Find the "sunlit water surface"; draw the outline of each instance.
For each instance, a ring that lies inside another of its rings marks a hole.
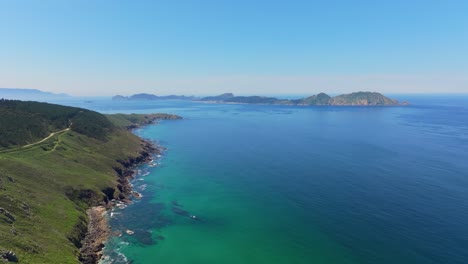
[[[185,120],[162,122],[134,132],[141,136],[156,141],[169,149],[154,164],[141,166],[133,186],[144,197],[123,209],[115,208],[110,219],[112,229],[123,236],[113,236],[106,246],[104,263],[250,263],[327,263],[366,263],[370,264],[419,263],[468,263],[468,97],[407,96],[413,105],[405,107],[291,107],[287,106],[206,104],[182,101],[124,101],[98,100],[87,102],[70,101],[61,103],[89,108],[105,113],[141,113],[164,112],[180,114]],[[129,229],[135,234],[126,234]]]

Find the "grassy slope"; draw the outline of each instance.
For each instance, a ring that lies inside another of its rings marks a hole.
[[[116,126],[123,128],[129,128],[138,126],[152,123],[155,120],[159,120],[164,119],[168,120],[175,119],[180,119],[180,117],[176,115],[160,113],[155,114],[112,114],[106,115],[109,120]]]
[[[121,166],[115,160],[130,156],[137,157],[140,150],[140,139],[128,132],[120,131],[113,134],[108,142],[103,144],[96,140],[74,132],[67,132],[50,139],[39,146],[35,146],[29,149],[0,155],[0,177],[3,183],[3,189],[0,196],[0,206],[8,210],[17,219],[13,224],[9,224],[4,221],[0,224],[0,248],[16,251],[22,263],[77,263],[78,250],[68,237],[77,235],[76,226],[85,220],[85,210],[88,205],[84,202],[75,202],[69,199],[65,192],[71,188],[78,190],[92,190],[97,197],[104,198],[102,190],[108,187],[116,187],[116,176],[113,166]],[[27,213],[26,207],[30,207],[31,215]],[[11,232],[13,228],[17,231],[16,235]],[[12,177],[14,182],[10,181],[7,176]],[[58,147],[52,148],[56,142]],[[51,150],[43,150],[44,146]]]
[[[143,143],[141,139],[124,129],[113,129],[104,141],[84,135],[72,130],[57,134],[41,144],[26,148],[17,148],[0,154],[0,206],[8,211],[17,220],[13,221],[4,214],[0,214],[0,249],[13,250],[18,256],[21,263],[78,263],[78,248],[72,241],[76,243],[81,232],[86,229],[86,216],[85,211],[90,205],[99,203],[106,198],[102,190],[110,187],[116,190],[114,197],[118,196],[117,177],[113,167],[123,167],[115,160],[124,160],[130,157],[136,158],[143,149]],[[119,116],[119,120],[127,126],[124,116]]]
[[[112,123],[103,115],[92,111],[80,108],[63,106],[59,105],[29,101],[9,100],[0,99],[0,150],[12,148],[35,142],[45,137],[51,133],[65,129],[69,127],[73,130],[92,137],[104,140],[107,133],[111,131],[114,127]]]

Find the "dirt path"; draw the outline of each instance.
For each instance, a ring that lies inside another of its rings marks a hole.
[[[50,135],[43,139],[39,141],[23,146],[17,148],[17,149],[20,148],[24,148],[39,144],[47,140],[57,134],[60,133],[67,131],[71,130],[69,129],[71,128],[66,128],[66,129],[59,131],[51,133]]]
[[[42,143],[47,140],[56,135],[70,130],[70,127],[67,128],[59,131],[53,132],[46,137],[36,142],[22,146],[10,149],[7,149],[0,151],[0,153],[7,153],[17,151]],[[55,150],[55,147],[54,148]]]

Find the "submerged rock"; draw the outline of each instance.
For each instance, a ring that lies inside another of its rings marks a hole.
[[[189,212],[178,207],[172,207],[172,211],[177,214],[184,216],[190,216]]]
[[[170,202],[172,203],[171,204],[176,207],[181,207],[183,206],[176,201],[174,200]]]
[[[135,235],[134,235],[140,244],[145,245],[152,245],[157,244],[157,241],[154,241],[152,237],[152,233],[148,231],[144,230],[135,230]]]

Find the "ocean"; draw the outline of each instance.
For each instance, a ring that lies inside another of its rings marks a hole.
[[[468,263],[468,96],[435,96],[401,95],[396,98],[410,101],[411,105],[403,107],[314,107],[210,104],[182,101],[115,101],[100,99],[89,102],[59,102],[65,104],[85,107],[104,113],[143,113],[164,112],[182,115],[184,120],[165,121],[134,131],[140,136],[154,141],[167,148],[161,157],[155,157],[154,163],[140,166],[133,187],[144,196],[124,208],[116,208],[108,215],[114,234],[105,246],[105,256],[101,263],[226,263],[308,264],[313,263],[415,264]]]

